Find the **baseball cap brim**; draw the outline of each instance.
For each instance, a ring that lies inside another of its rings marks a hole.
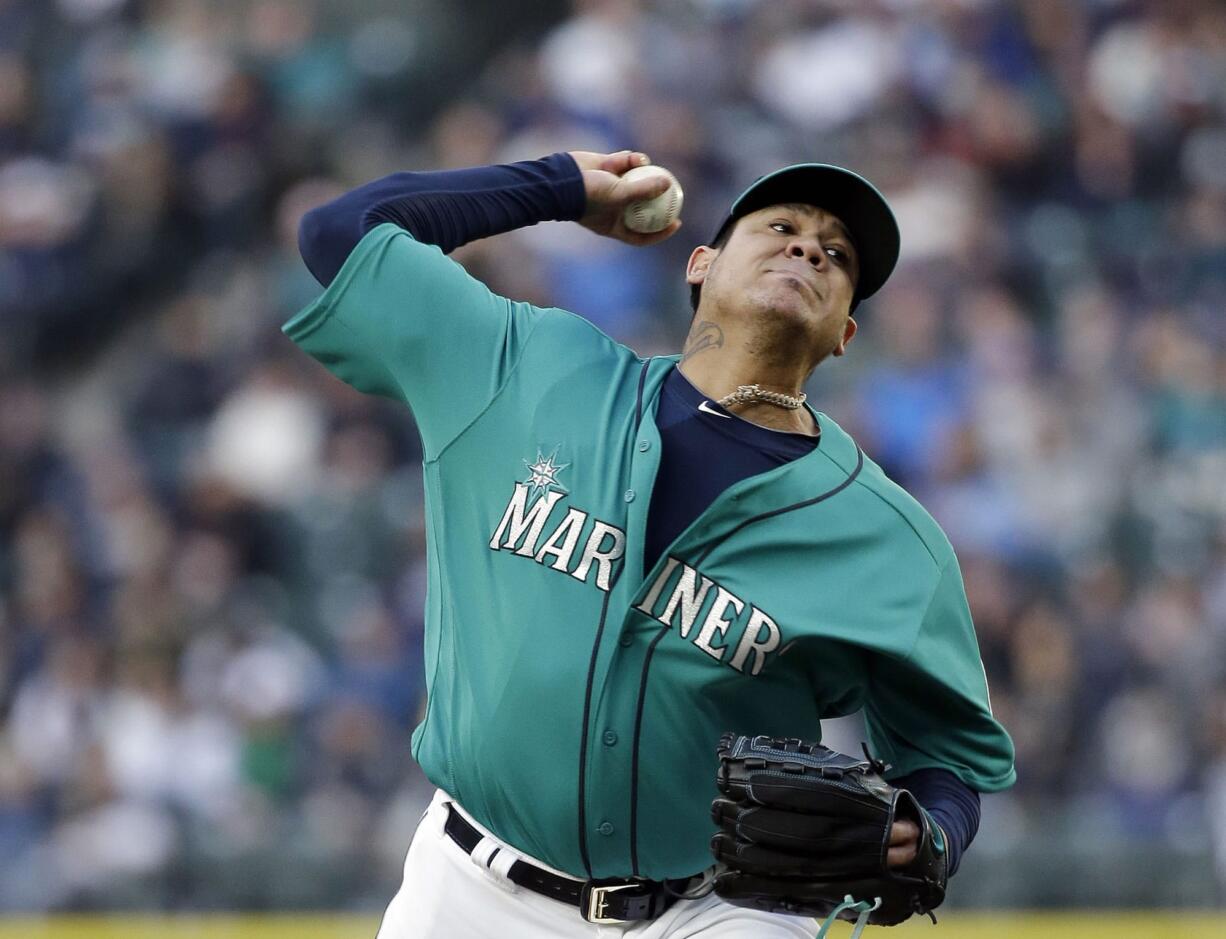
[[[799,203],[813,205],[837,216],[849,232],[858,258],[859,274],[852,306],[875,293],[886,281],[897,263],[900,247],[900,234],[894,215],[883,195],[868,181],[852,171],[831,164],[805,163],[785,167],[759,178],[735,200],[716,237],[723,233],[732,222],[759,209],[778,204]]]

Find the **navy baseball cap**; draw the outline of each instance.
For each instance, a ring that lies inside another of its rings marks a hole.
[[[859,277],[851,308],[873,294],[886,282],[897,262],[900,248],[900,234],[894,215],[883,195],[868,181],[856,173],[835,165],[819,163],[804,163],[787,166],[759,178],[736,199],[712,242],[718,241],[732,223],[743,216],[768,206],[787,203],[799,203],[813,205],[837,216],[847,229],[856,250],[859,262]]]

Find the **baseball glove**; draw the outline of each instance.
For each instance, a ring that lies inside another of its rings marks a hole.
[[[711,843],[717,862],[714,891],[729,903],[768,911],[828,918],[823,934],[834,918],[857,919],[857,934],[864,924],[896,925],[916,913],[929,913],[943,902],[947,878],[944,835],[908,790],[891,787],[882,777],[888,766],[867,756],[862,760],[802,740],[725,733],[719,741],[717,783],[721,796],[712,803],[712,816],[719,828]],[[917,858],[903,869],[887,867],[890,829],[896,819],[912,819],[921,829]]]

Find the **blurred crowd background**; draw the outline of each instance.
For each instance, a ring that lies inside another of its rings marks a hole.
[[[864,306],[849,357],[819,368],[809,394],[936,515],[959,551],[997,712],[1018,745],[1019,785],[986,801],[983,829],[955,882],[951,905],[1221,905],[1226,887],[1226,5],[1214,0],[557,0],[0,0],[0,910],[382,907],[395,888],[404,851],[430,788],[410,760],[407,741],[422,706],[423,525],[417,437],[406,409],[349,391],[293,347],[277,328],[319,290],[296,256],[295,227],[302,212],[347,187],[388,172],[533,158],[556,150],[642,148],[686,184],[685,228],[664,246],[641,252],[553,223],[463,248],[456,256],[500,293],[575,310],[645,353],[678,349],[689,322],[683,261],[749,180],[786,162],[843,162],[880,183],[904,230],[903,260],[889,287]]]

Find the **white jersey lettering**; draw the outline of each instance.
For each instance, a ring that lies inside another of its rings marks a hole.
[[[557,528],[536,554],[534,560],[538,563],[544,564],[547,557],[552,555],[556,560],[549,566],[554,570],[564,572],[568,570],[583,527],[588,518],[588,514],[572,507]]]
[[[625,549],[625,535],[620,529],[597,520],[585,546],[578,566],[570,575],[585,583],[593,563],[597,565],[596,583],[600,590],[609,592],[613,562],[622,557]],[[600,547],[607,537],[612,538],[612,543],[606,550]]]
[[[561,492],[550,492],[539,498],[528,509],[527,502],[529,487],[523,483],[516,483],[515,490],[489,543],[489,547],[495,550],[515,548],[522,541],[514,553],[531,558],[536,551],[536,545],[553,506],[563,497]]]
[[[717,632],[724,637],[731,623],[744,608],[744,602],[720,586],[717,586],[717,595],[694,642],[696,646],[717,660],[722,660],[726,647],[722,645],[713,646],[712,642]],[[731,620],[724,618],[730,606],[733,610]]]
[[[697,585],[698,572],[687,565],[683,565],[683,571],[662,614],[656,618],[663,624],[671,626],[674,615],[680,608],[681,618],[679,629],[681,637],[687,638],[704,603],[708,592],[713,582],[705,576],[701,576],[701,585]]]
[[[782,632],[777,623],[766,613],[676,558],[669,557],[636,609],[670,628],[680,613],[678,627],[681,638],[688,638],[708,601],[710,605],[698,631],[691,641],[706,654],[739,672],[757,676],[773,656],[781,652]],[[732,657],[725,660],[725,653],[730,647],[719,641],[740,618],[747,607],[751,610]],[[678,568],[681,572],[668,595],[663,611],[658,615],[653,615],[656,606]],[[712,586],[716,588],[714,599],[710,598]]]
[[[753,658],[749,671],[752,676],[758,675],[765,663],[768,654],[778,648],[781,638],[779,627],[768,615],[756,607],[751,607],[751,615],[735,653],[728,664],[737,671],[743,671],[747,659],[751,654]],[[763,629],[767,629],[765,638],[760,637]]]
[[[652,611],[669,578],[680,562],[675,558],[669,557],[664,567],[652,585],[649,591],[642,601],[636,608],[645,614],[652,615]]]

